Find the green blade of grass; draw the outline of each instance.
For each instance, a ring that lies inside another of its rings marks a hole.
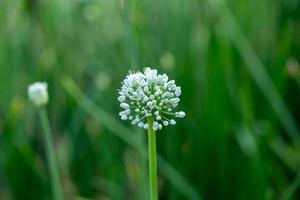
[[[292,197],[295,193],[299,187],[300,185],[300,171],[295,179],[289,186],[283,194],[281,198],[281,200],[288,200],[292,198]]]
[[[282,124],[286,130],[287,134],[296,146],[300,145],[299,144],[299,131],[295,121],[289,111],[286,105],[282,99],[274,84],[266,70],[264,65],[256,53],[253,49],[250,43],[244,33],[243,33],[231,11],[228,9],[226,5],[220,2],[210,1],[213,9],[218,13],[221,24],[223,29],[227,32],[227,36],[235,47],[237,48],[243,59],[251,75],[263,92],[265,96],[270,103],[273,109],[277,115]]]

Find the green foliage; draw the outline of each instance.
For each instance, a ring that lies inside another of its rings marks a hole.
[[[147,133],[120,121],[118,114],[120,110],[117,100],[117,90],[128,70],[139,70],[148,66],[157,67],[161,73],[167,73],[182,89],[182,98],[179,107],[188,115],[179,121],[176,126],[167,128],[157,133],[159,188],[160,199],[176,200],[183,199],[197,200],[202,199],[299,199],[300,144],[299,140],[300,72],[299,64],[300,46],[300,1],[296,0],[227,0],[192,0],[188,1],[174,0],[154,1],[138,0],[0,0],[0,199],[51,199],[49,177],[41,135],[42,130],[36,109],[27,101],[27,84],[40,80],[48,82],[50,98],[48,109],[66,199],[148,199],[146,147]]]

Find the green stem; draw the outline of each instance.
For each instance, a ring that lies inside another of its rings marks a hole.
[[[50,171],[51,187],[52,187],[53,197],[54,200],[61,200],[63,199],[62,190],[59,173],[58,166],[56,162],[56,158],[54,152],[53,141],[51,133],[46,109],[42,106],[39,110],[39,113],[41,118],[43,129],[43,137],[46,153],[48,163],[48,167]]]
[[[300,185],[300,171],[295,179],[290,185],[285,192],[281,198],[281,200],[288,200],[292,199],[293,195],[297,192],[297,190]]]
[[[156,137],[155,132],[153,129],[153,125],[154,119],[155,118],[152,117],[148,118],[148,146],[149,164],[149,178],[150,200],[158,200],[157,183],[157,168],[156,149]]]

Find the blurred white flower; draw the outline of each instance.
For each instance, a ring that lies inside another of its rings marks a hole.
[[[130,120],[132,124],[136,124],[140,127],[146,129],[148,128],[147,119],[152,116],[154,117],[153,129],[155,130],[162,129],[163,126],[173,125],[177,124],[173,117],[183,118],[186,114],[182,111],[178,112],[173,112],[173,110],[178,104],[180,100],[179,98],[181,94],[181,88],[176,85],[174,80],[169,80],[167,74],[157,74],[157,70],[149,68],[145,68],[143,73],[139,72],[129,72],[122,84],[118,99],[120,105],[124,110],[119,113],[122,120]]]
[[[48,86],[46,82],[36,82],[34,83],[29,85],[28,90],[28,96],[31,101],[37,106],[43,106],[47,104],[49,100],[49,98],[48,91],[47,90]]]

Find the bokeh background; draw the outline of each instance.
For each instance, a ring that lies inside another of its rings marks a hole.
[[[165,128],[157,133],[159,160],[159,191],[161,200],[284,199],[300,199],[300,144],[299,140],[300,108],[300,70],[299,66],[300,52],[300,0],[290,0],[125,0],[0,0],[0,200],[30,200],[52,199],[46,160],[41,134],[42,128],[36,109],[27,99],[27,85],[35,81],[47,81],[49,85],[50,101],[48,111],[66,199],[84,200],[88,199],[105,200],[147,200],[147,160],[144,153],[147,143],[146,132],[120,120],[118,114],[120,110],[117,100],[117,91],[128,70],[140,70],[148,66],[157,68],[160,73],[166,73],[181,86],[183,92],[179,108],[187,113],[186,118],[178,120],[177,126]]]

